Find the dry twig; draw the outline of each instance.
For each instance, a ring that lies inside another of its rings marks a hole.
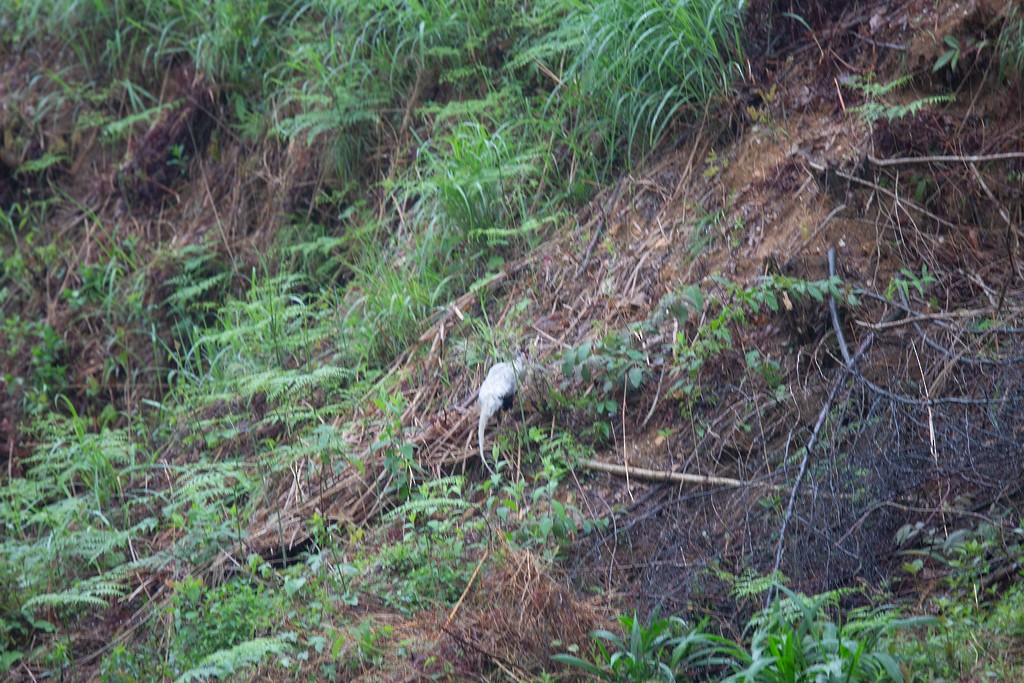
[[[713,486],[742,487],[750,484],[737,479],[713,476],[697,475],[666,471],[662,471],[604,463],[591,459],[581,461],[580,465],[588,470],[603,472],[619,476],[625,476],[652,481],[684,483]]]

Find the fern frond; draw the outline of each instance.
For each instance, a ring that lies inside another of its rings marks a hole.
[[[292,399],[305,396],[315,390],[329,392],[359,377],[359,372],[348,368],[326,365],[309,372],[295,371],[283,371],[279,369],[271,369],[248,376],[243,381],[240,388],[243,395],[252,396],[261,393],[266,395],[268,400],[276,402],[282,399]]]
[[[290,651],[294,637],[291,633],[272,637],[262,637],[242,642],[228,649],[217,651],[207,656],[195,667],[183,673],[176,679],[176,683],[188,683],[199,680],[207,680],[211,677],[225,678],[234,674],[243,668],[255,665],[269,655],[281,655]]]
[[[253,481],[239,463],[228,461],[215,463],[197,464],[183,471],[172,494],[172,501],[165,509],[165,515],[187,506],[205,507],[216,502],[221,505],[229,506],[233,500],[253,489]]]
[[[406,501],[400,506],[383,515],[384,520],[389,521],[399,517],[422,513],[433,514],[444,511],[460,511],[473,507],[470,502],[460,499],[444,497],[442,498],[425,498]]]
[[[35,596],[26,602],[22,609],[34,611],[40,608],[75,611],[88,607],[97,607],[104,608],[109,607],[110,601],[124,596],[127,591],[121,584],[102,577],[96,577],[83,581],[63,591]]]

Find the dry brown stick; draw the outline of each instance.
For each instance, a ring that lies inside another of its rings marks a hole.
[[[489,548],[487,548],[477,565],[460,597],[450,613],[443,629],[447,629],[456,615],[475,580],[483,564],[489,556]]]
[[[571,348],[571,346],[563,341],[555,338],[539,328],[534,324],[529,325],[533,331],[553,344],[563,349]]]
[[[590,458],[579,463],[585,469],[602,472],[619,476],[624,476],[651,481],[669,481],[679,483],[688,483],[715,486],[741,487],[750,485],[749,483],[736,479],[722,477],[687,474],[669,471],[655,470],[604,463]]]
[[[661,371],[655,397],[650,409],[641,425],[640,431],[646,428],[647,425],[653,416],[657,407],[660,396],[663,381],[665,374],[665,368],[663,367]]]
[[[622,452],[623,464],[622,469],[625,476],[627,492],[632,502],[633,498],[633,494],[631,489],[627,455],[626,432],[626,384],[628,380],[628,372],[623,378],[624,385],[621,412],[622,446]]]
[[[954,163],[958,162],[971,164],[992,161],[1024,158],[1024,152],[1010,152],[988,155],[964,156],[953,155],[881,159],[868,155],[867,160],[877,166],[891,166],[924,163]]]
[[[964,313],[972,313],[977,311],[969,311],[960,313],[949,313],[921,314],[911,317],[886,322],[872,323],[855,319],[854,324],[861,327],[875,331],[882,331],[902,326],[931,321],[948,321],[960,318],[971,317]]]
[[[847,367],[852,369],[854,362],[850,355],[841,326],[839,322],[837,308],[834,296],[830,294],[829,299],[829,309],[833,325],[844,361]],[[827,254],[829,275],[833,279],[836,275],[836,249],[833,247],[828,250]]]
[[[504,271],[499,271],[489,278],[477,288],[466,292],[459,296],[455,301],[448,305],[446,312],[419,337],[418,342],[425,343],[432,340],[439,333],[439,328],[443,325],[454,315],[455,310],[462,310],[468,308],[469,304],[478,296],[481,289],[489,289],[505,280],[506,275]]]

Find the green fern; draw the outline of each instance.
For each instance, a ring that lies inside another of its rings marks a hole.
[[[717,576],[731,582],[731,594],[738,600],[743,600],[753,597],[763,595],[776,585],[784,585],[788,582],[782,572],[774,572],[768,575],[762,575],[750,569],[745,569],[741,575],[735,576],[719,569],[715,571]]]
[[[166,284],[173,290],[164,300],[173,313],[186,316],[196,309],[202,311],[211,307],[216,294],[222,294],[230,279],[230,273],[221,262],[220,256],[213,248],[206,245],[187,245],[172,257],[177,274],[167,279]]]
[[[317,390],[330,392],[358,378],[360,374],[358,370],[335,366],[322,366],[309,372],[295,371],[268,370],[246,377],[239,386],[243,396],[252,396],[260,393],[265,394],[270,401],[292,400],[304,397]]]
[[[181,99],[164,103],[128,115],[118,120],[109,122],[102,126],[101,131],[105,140],[109,142],[119,141],[127,137],[138,124],[151,124],[163,111],[178,108],[182,103]]]
[[[241,670],[258,664],[269,655],[284,655],[292,649],[295,638],[293,633],[271,637],[260,637],[245,641],[227,649],[217,651],[207,656],[196,666],[183,673],[176,679],[176,683],[186,683],[213,678],[223,679],[233,675]]]
[[[108,608],[111,601],[123,597],[127,592],[124,586],[118,582],[110,580],[104,577],[94,577],[77,583],[71,587],[63,591],[38,595],[25,602],[23,609],[29,612],[50,609],[69,612],[77,612],[88,607]]]
[[[849,110],[858,115],[865,124],[872,125],[877,121],[883,119],[890,121],[913,115],[925,108],[953,102],[955,98],[955,94],[928,96],[920,98],[907,103],[897,104],[879,101],[884,97],[904,87],[913,79],[913,75],[905,75],[883,84],[872,81],[870,78],[853,77],[845,85],[861,92],[866,98],[865,103]]]
[[[165,509],[165,514],[172,513],[186,507],[204,508],[211,505],[228,507],[237,499],[253,490],[254,482],[240,463],[229,461],[221,461],[214,463],[197,464],[181,471],[172,493],[172,499]]]
[[[401,517],[414,518],[421,514],[433,515],[438,513],[464,510],[473,507],[471,503],[465,500],[446,497],[436,497],[432,498],[420,498],[408,500],[401,505],[383,516],[384,521],[389,521]]]
[[[126,529],[115,529],[105,530],[90,528],[86,532],[76,536],[75,541],[71,544],[74,554],[82,558],[90,565],[95,565],[101,557],[119,553],[128,547],[130,540],[142,538],[156,530],[159,526],[158,521],[155,517],[147,517]]]
[[[840,602],[843,597],[861,592],[861,589],[853,587],[843,587],[811,597],[789,591],[783,586],[775,584],[784,595],[777,596],[769,608],[754,615],[749,621],[748,629],[762,628],[773,620],[779,618],[792,621],[800,618],[807,604],[813,601],[819,611],[838,608]]]

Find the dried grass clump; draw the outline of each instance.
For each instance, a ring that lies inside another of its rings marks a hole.
[[[495,666],[516,678],[522,678],[532,671],[550,668],[550,656],[564,651],[569,644],[583,644],[589,640],[589,632],[603,625],[594,600],[581,600],[563,583],[547,572],[541,559],[529,551],[515,550],[505,547],[503,551],[503,560],[491,571],[483,575],[462,609],[457,611],[444,630],[440,645],[447,650],[446,641],[459,647],[464,653],[459,667],[479,672]]]

